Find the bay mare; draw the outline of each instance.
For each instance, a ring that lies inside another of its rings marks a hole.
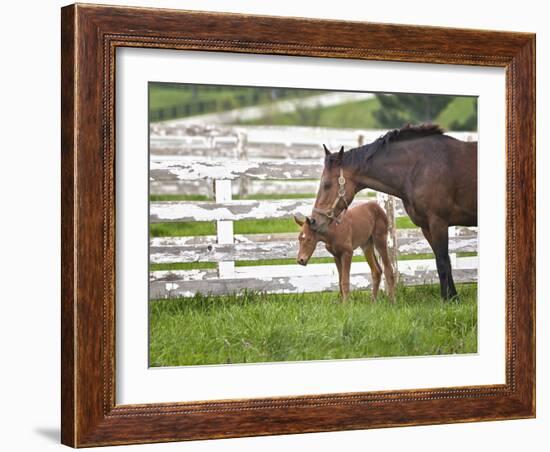
[[[439,126],[430,124],[408,126],[388,132],[373,142],[344,152],[343,146],[339,152],[332,153],[325,147],[325,164],[312,216],[313,227],[322,230],[352,202],[357,192],[369,188],[395,196],[401,199],[407,213],[415,225],[421,228],[435,255],[442,298],[449,299],[457,295],[448,250],[448,226],[477,226],[477,142],[466,142],[447,136]]]

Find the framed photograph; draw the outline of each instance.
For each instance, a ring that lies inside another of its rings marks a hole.
[[[535,417],[535,38],[534,34],[72,4],[62,9],[62,443],[78,447],[524,418]]]

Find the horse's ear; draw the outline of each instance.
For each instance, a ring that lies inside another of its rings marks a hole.
[[[306,218],[301,213],[297,213],[293,215],[294,219],[294,220],[300,227],[303,226],[303,225],[306,220]]]
[[[325,150],[325,155],[327,156],[331,155],[331,153],[329,149],[327,148],[325,144],[323,144],[324,152]]]
[[[344,152],[344,146],[340,146],[342,147],[340,149],[337,156],[337,160],[340,162],[342,161]]]

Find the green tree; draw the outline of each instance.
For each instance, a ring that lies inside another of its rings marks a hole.
[[[463,118],[459,119],[455,119],[450,123],[449,128],[450,130],[459,131],[477,131],[477,102],[472,102],[469,108],[469,115]]]
[[[388,128],[397,128],[402,126],[407,123],[412,123],[433,122],[454,98],[452,96],[417,94],[375,94],[381,106],[373,115],[381,127]]]

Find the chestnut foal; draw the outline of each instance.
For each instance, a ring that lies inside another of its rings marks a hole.
[[[327,250],[334,258],[339,275],[340,294],[344,302],[348,298],[350,287],[350,269],[354,250],[359,247],[363,250],[367,262],[371,270],[373,300],[376,300],[382,273],[382,269],[374,253],[374,247],[378,251],[384,266],[383,272],[386,279],[387,290],[390,300],[394,302],[394,291],[395,279],[387,248],[388,219],[382,208],[376,202],[367,202],[344,211],[325,228],[321,232],[315,229],[315,220],[301,215],[294,215],[295,222],[302,228],[299,237],[299,250],[297,263],[305,266],[313,253],[319,240],[324,242]]]

